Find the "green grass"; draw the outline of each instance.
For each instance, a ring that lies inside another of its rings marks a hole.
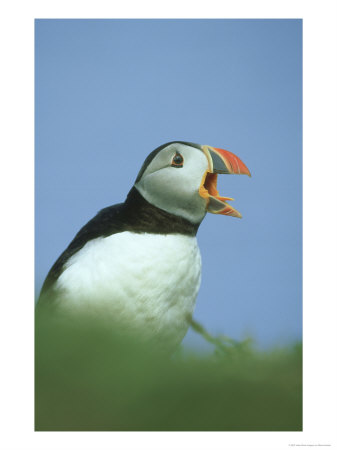
[[[40,314],[36,321],[36,378],[35,426],[37,431],[243,431],[302,431],[302,349],[299,343],[289,347],[265,352],[254,350],[250,341],[237,342],[227,338],[214,338],[196,323],[193,328],[214,344],[214,355],[204,355],[182,350],[172,358],[117,335],[101,324],[93,321],[63,321]]]

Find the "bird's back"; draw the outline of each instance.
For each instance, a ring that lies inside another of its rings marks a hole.
[[[123,209],[123,202],[103,209],[83,227],[80,230],[65,250],[58,258],[51,268],[44,282],[42,287],[38,304],[40,306],[45,301],[50,301],[53,297],[53,288],[64,269],[65,265],[69,259],[81,249],[87,243],[92,240],[102,236],[108,236],[120,231],[123,227],[122,221],[120,219]]]

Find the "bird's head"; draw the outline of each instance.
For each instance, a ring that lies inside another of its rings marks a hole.
[[[242,215],[228,203],[232,198],[220,196],[217,187],[217,174],[244,174],[250,176],[250,172],[244,163],[235,155],[229,151],[209,146],[186,142],[177,141],[162,145],[148,155],[136,179],[135,187],[148,202],[172,214],[183,217],[193,223],[200,223],[207,212],[238,217]]]

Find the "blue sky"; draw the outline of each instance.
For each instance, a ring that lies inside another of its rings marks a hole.
[[[50,267],[81,226],[101,208],[124,200],[147,154],[159,145],[172,140],[185,140],[227,149],[238,155],[252,171],[252,178],[241,176],[219,176],[220,193],[235,198],[233,205],[243,214],[243,220],[208,214],[200,227],[198,238],[203,260],[202,282],[194,317],[213,333],[222,333],[238,339],[249,333],[264,347],[301,338],[302,324],[302,22],[298,20],[37,20],[36,26],[36,287],[38,291]],[[204,345],[192,331],[185,338],[186,345]]]

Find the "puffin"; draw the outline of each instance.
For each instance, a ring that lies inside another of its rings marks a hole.
[[[217,174],[242,174],[251,176],[250,172],[240,158],[230,151],[210,146],[181,141],[172,141],[158,147],[147,156],[124,202],[104,208],[83,227],[79,231],[51,268],[43,284],[37,304],[37,310],[44,310],[48,307],[70,317],[79,317],[84,314],[89,317],[102,318],[110,326],[148,342],[159,348],[171,351],[179,346],[189,327],[201,281],[201,258],[196,236],[199,226],[207,213],[241,218],[241,214],[229,203],[233,198],[221,196],[217,189]]]

